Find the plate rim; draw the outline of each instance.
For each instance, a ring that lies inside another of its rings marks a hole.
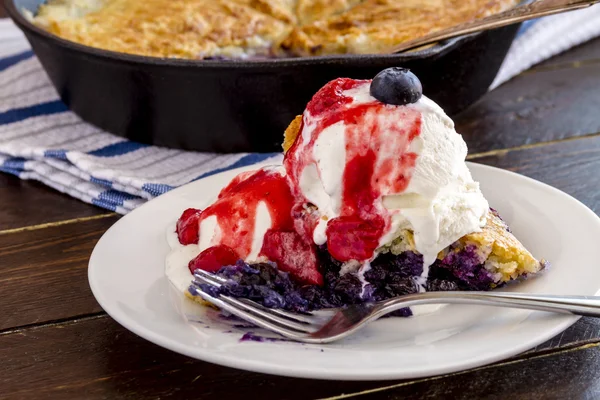
[[[494,355],[457,363],[444,367],[428,367],[426,371],[413,374],[391,369],[374,369],[368,373],[363,370],[357,373],[352,370],[341,371],[335,370],[328,372],[327,376],[323,376],[321,369],[282,369],[280,365],[264,362],[257,359],[241,359],[232,354],[204,352],[199,347],[189,352],[189,346],[171,338],[146,328],[136,321],[110,307],[100,288],[96,285],[93,266],[98,255],[101,242],[128,221],[128,217],[132,214],[152,206],[153,199],[140,206],[114,223],[100,238],[93,249],[88,265],[88,282],[95,299],[108,315],[127,330],[161,347],[198,360],[238,369],[281,376],[325,380],[341,380],[350,381],[359,380],[370,381],[419,378],[460,372],[485,366],[514,356],[541,344],[562,332],[579,320],[580,316],[568,315],[557,315],[558,320],[552,328],[544,331],[533,339],[516,344],[509,349]],[[479,168],[507,175],[512,179],[519,179],[529,184],[540,185],[542,189],[549,190],[572,201],[600,225],[600,217],[580,201],[567,193],[541,181],[504,169],[483,164],[467,161],[468,169]],[[212,176],[228,173],[232,174],[259,167],[261,163],[249,166],[223,171]],[[176,196],[179,191],[202,180],[198,180],[174,189],[161,196]],[[600,294],[600,283],[596,295]]]

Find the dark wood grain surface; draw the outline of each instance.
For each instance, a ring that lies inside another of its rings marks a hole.
[[[0,232],[36,225],[109,214],[110,212],[82,202],[74,202],[70,196],[56,193],[56,191],[34,181],[23,181],[11,175],[0,174],[0,200],[3,207],[0,210]],[[35,198],[35,203],[29,200]]]
[[[34,183],[21,181],[12,176],[0,175],[0,399],[185,399],[189,398],[224,399],[289,399],[361,397],[379,399],[593,399],[600,398],[600,321],[584,318],[558,336],[532,350],[502,362],[473,370],[443,376],[407,381],[368,382],[332,382],[279,377],[242,371],[206,363],[165,350],[130,333],[104,314],[92,296],[87,281],[87,261],[95,243],[118,216],[80,202]],[[600,40],[595,40],[545,62],[490,93],[456,118],[457,129],[462,132],[471,149],[470,160],[518,172],[554,186],[576,197],[598,214],[600,209]]]
[[[6,386],[16,388],[11,394],[16,398],[98,398],[159,398],[246,399],[250,392],[255,399],[298,399],[335,397],[368,391],[370,396],[384,399],[419,398],[506,398],[507,393],[518,399],[545,398],[565,399],[565,393],[580,393],[600,375],[600,370],[580,371],[570,363],[598,363],[600,354],[596,349],[597,343],[562,348],[549,352],[527,353],[496,364],[471,371],[409,381],[362,382],[323,381],[280,377],[237,370],[197,361],[158,347],[130,333],[108,317],[96,316],[59,324],[53,324],[40,328],[33,328],[0,336],[0,357],[4,360],[21,360],[19,364],[5,365],[5,374],[0,379]],[[564,384],[560,374],[574,382],[573,388]],[[23,385],[21,380],[24,376],[36,378]],[[63,365],[57,374],[57,353]],[[593,348],[588,354],[579,352]]]
[[[504,168],[536,179],[556,187],[570,194],[584,203],[600,215],[600,134],[574,140],[556,142],[544,145],[512,150],[491,155],[470,158],[471,161]]]
[[[85,315],[97,313],[102,310],[94,299],[87,283],[87,263],[93,247],[102,234],[116,221],[117,217],[101,217],[61,225],[0,235],[0,266],[2,273],[0,277],[0,331],[20,326],[45,323],[56,320],[67,319],[75,315]]]
[[[508,84],[502,86],[491,92],[474,105],[455,118],[457,131],[463,134],[472,153],[477,153],[569,138],[597,134],[600,130],[600,119],[597,115],[600,105],[600,97],[598,93],[600,89],[600,41],[594,41],[585,45],[585,52],[578,48],[562,56],[564,60],[556,64],[549,61],[547,66],[542,66],[517,76]]]

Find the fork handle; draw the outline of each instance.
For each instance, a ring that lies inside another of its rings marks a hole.
[[[438,31],[412,40],[406,41],[392,47],[383,53],[396,53],[405,51],[444,40],[464,35],[505,26],[544,16],[570,11],[587,7],[599,1],[600,0],[538,0],[533,2],[521,5],[500,13],[470,22],[462,24]]]
[[[583,316],[600,317],[600,296],[571,296],[516,293],[458,292],[430,292],[404,296],[400,298],[392,299],[378,303],[376,313],[378,317],[408,306],[427,304],[466,304],[528,309],[533,310],[571,314]]]

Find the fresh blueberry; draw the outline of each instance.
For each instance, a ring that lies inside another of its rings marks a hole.
[[[370,94],[378,100],[387,104],[400,105],[404,105],[417,102],[422,97],[422,86],[420,80],[409,70],[404,68],[395,67],[384,70],[377,74],[370,85]]]
[[[449,280],[435,279],[431,279],[427,281],[427,291],[454,291],[459,290],[458,283]]]
[[[355,273],[346,273],[346,274],[338,278],[335,285],[334,290],[335,294],[339,296],[346,304],[352,304],[361,302],[362,283],[358,277]]]

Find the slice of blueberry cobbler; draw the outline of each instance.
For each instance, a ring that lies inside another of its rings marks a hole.
[[[196,256],[188,263],[190,282],[195,269],[210,271],[228,280],[221,288],[201,284],[201,289],[215,296],[222,294],[250,299],[269,307],[305,311],[379,300],[422,291],[489,290],[540,271],[546,264],[534,258],[515,237],[495,210],[491,209],[465,164],[466,145],[451,121],[439,106],[422,95],[420,82],[408,69],[393,68],[383,71],[372,80],[337,79],[324,86],[311,100],[303,114],[292,121],[284,136],[284,162],[281,168],[265,168],[239,174],[220,193],[215,202],[203,210],[187,209],[177,223],[177,236],[182,245],[197,248]],[[197,286],[191,285],[187,294],[198,301]],[[403,310],[400,315],[410,315],[410,310]]]

